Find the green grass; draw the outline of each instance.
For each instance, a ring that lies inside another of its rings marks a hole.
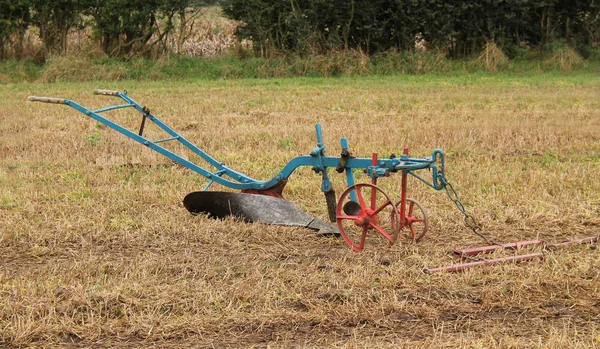
[[[559,71],[553,71],[542,73],[531,72],[527,73],[504,72],[500,73],[479,72],[464,74],[455,72],[445,73],[435,73],[423,75],[374,75],[363,77],[343,77],[335,78],[313,77],[279,78],[264,79],[258,78],[232,79],[209,79],[202,77],[188,77],[179,81],[189,87],[189,84],[200,84],[204,87],[220,88],[261,87],[271,90],[285,90],[296,89],[300,87],[315,88],[326,90],[332,88],[336,89],[353,88],[386,89],[391,87],[440,88],[455,86],[479,86],[491,88],[519,88],[529,86],[543,87],[596,86],[600,85],[600,75],[584,71],[565,72]],[[157,89],[175,89],[177,79],[152,81],[138,80],[117,81],[99,80],[95,82],[61,81],[48,85],[57,97],[62,96],[60,91],[69,91],[76,88],[87,89],[91,83],[100,88],[114,89],[121,90],[125,88],[131,90],[142,87],[149,87]],[[4,91],[19,91],[28,90],[37,85],[41,86],[44,84],[25,82],[12,82],[4,84]],[[517,108],[527,108],[527,102],[521,101]],[[258,100],[249,100],[245,103],[257,103]],[[449,103],[446,108],[451,108],[453,104]]]
[[[272,59],[250,57],[242,59],[230,56],[207,59],[184,57],[174,57],[155,60],[137,59],[122,61],[105,57],[92,59],[80,57],[56,57],[42,65],[36,64],[31,61],[0,61],[0,84],[26,82],[98,81],[163,80],[210,80],[252,78],[329,77],[341,77],[374,76],[378,79],[382,76],[406,76],[407,80],[423,80],[418,76],[427,75],[426,80],[438,81],[443,84],[448,78],[456,84],[470,84],[487,79],[494,80],[503,80],[507,77],[524,78],[536,85],[544,84],[544,81],[532,82],[545,78],[549,74],[554,77],[575,76],[582,82],[592,79],[598,79],[600,68],[600,62],[596,60],[588,60],[576,66],[570,67],[568,72],[564,71],[551,60],[533,59],[527,60],[514,60],[498,68],[498,72],[490,72],[478,60],[451,60],[431,54],[404,54],[392,53],[370,57],[356,53],[344,53],[340,52],[325,56],[303,58],[293,57],[283,57]]]

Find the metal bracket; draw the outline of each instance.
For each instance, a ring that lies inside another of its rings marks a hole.
[[[138,135],[142,137],[146,119],[150,114],[150,109],[146,106],[145,105],[142,109],[142,119]]]

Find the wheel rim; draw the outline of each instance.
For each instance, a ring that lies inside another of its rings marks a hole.
[[[369,231],[376,231],[384,237],[388,246],[394,243],[398,235],[400,227],[400,219],[397,208],[389,196],[378,187],[372,184],[363,183],[351,186],[343,192],[339,199],[336,212],[336,219],[340,233],[346,242],[354,251],[359,252],[364,249],[366,238]],[[357,202],[351,201],[351,192],[356,191]]]
[[[419,202],[413,199],[409,198],[406,201],[406,207],[404,220],[404,225],[401,230],[406,230],[405,237],[416,242],[420,241],[425,235],[427,233],[428,225],[428,219],[427,212]],[[396,206],[400,207],[402,202],[398,202]]]

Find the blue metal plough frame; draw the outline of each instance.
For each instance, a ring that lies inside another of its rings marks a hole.
[[[388,176],[392,173],[400,172],[411,175],[432,188],[439,190],[445,188],[444,169],[444,152],[440,149],[434,150],[431,157],[419,158],[412,158],[405,154],[399,157],[392,156],[386,159],[378,159],[375,166],[370,158],[356,158],[349,155],[347,138],[341,138],[342,155],[346,152],[345,156],[325,156],[326,147],[323,141],[322,129],[320,124],[316,124],[317,147],[313,149],[309,155],[297,157],[288,162],[276,176],[266,181],[259,181],[228,167],[222,162],[215,159],[174,130],[151,113],[149,109],[140,105],[127,95],[127,91],[95,90],[93,94],[117,97],[121,99],[126,103],[91,110],[71,100],[61,98],[29,96],[28,100],[32,101],[67,105],[122,134],[140,143],[199,174],[209,179],[209,183],[203,190],[207,190],[215,182],[229,188],[240,190],[266,190],[277,187],[285,181],[298,167],[305,166],[311,167],[317,173],[322,175],[322,192],[328,192],[333,188],[327,173],[329,167],[337,168],[338,172],[345,172],[348,187],[355,185],[353,169],[366,169],[367,174],[373,179]],[[119,125],[100,114],[121,108],[133,108],[143,115],[140,132],[136,133]],[[212,172],[180,156],[165,148],[160,144],[175,140],[192,151],[216,169]],[[150,120],[170,136],[166,138],[153,141],[142,136],[145,120]],[[423,169],[432,169],[432,180],[428,181],[414,172]],[[356,202],[356,192],[351,192],[351,199]]]

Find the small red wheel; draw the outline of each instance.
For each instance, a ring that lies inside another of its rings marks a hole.
[[[408,198],[406,200],[405,219],[402,220],[404,223],[400,230],[401,230],[405,227],[409,227],[406,236],[406,237],[413,240],[415,243],[422,239],[425,235],[427,231],[428,227],[428,217],[427,212],[419,202],[413,199]],[[401,207],[401,200],[396,205],[397,207]],[[400,209],[398,211],[400,214]]]
[[[342,193],[339,199],[336,212],[336,220],[340,233],[349,246],[355,251],[359,252],[363,250],[367,233],[371,230],[375,230],[385,237],[388,246],[394,243],[399,233],[400,225],[398,210],[388,195],[375,185],[366,183],[352,185]],[[357,202],[351,199],[351,192],[356,191]]]

